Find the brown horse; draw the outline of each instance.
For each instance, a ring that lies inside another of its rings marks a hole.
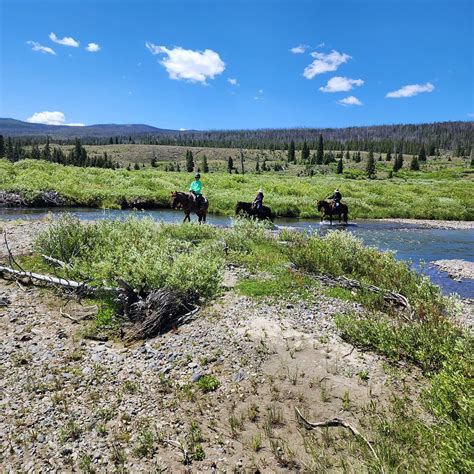
[[[170,203],[172,209],[176,209],[181,208],[185,214],[183,222],[190,221],[190,213],[194,213],[198,216],[198,220],[199,224],[206,222],[206,217],[208,209],[208,203],[207,198],[201,205],[197,205],[196,198],[192,193],[188,192],[179,192],[175,191],[171,193],[171,198]]]
[[[341,222],[341,216],[347,225],[348,219],[348,206],[341,202],[337,208],[334,202],[329,202],[325,200],[320,200],[316,202],[317,209],[319,212],[323,211],[321,217],[321,223],[327,215],[329,216],[331,225],[332,225],[332,220],[334,215],[337,215],[339,218],[339,222]]]
[[[238,201],[236,206],[235,213],[237,215],[244,215],[248,217],[254,217],[260,220],[272,220],[272,214],[271,209],[267,206],[262,205],[259,212],[253,209],[252,203]]]

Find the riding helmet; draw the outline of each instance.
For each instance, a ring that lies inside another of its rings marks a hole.
[[[199,173],[196,173],[195,176],[195,178],[200,178],[201,177]]]

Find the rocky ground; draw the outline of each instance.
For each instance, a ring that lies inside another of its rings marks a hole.
[[[472,262],[460,259],[453,259],[449,260],[441,260],[430,262],[434,265],[441,270],[447,272],[451,278],[456,279],[474,279],[474,262]]]
[[[202,310],[190,323],[145,342],[127,346],[120,340],[98,342],[83,337],[98,308],[67,301],[53,291],[0,280],[0,467],[3,472],[114,472],[236,472],[341,471],[341,450],[347,453],[345,462],[354,469],[358,467],[351,454],[362,447],[342,428],[334,428],[310,438],[296,421],[294,408],[298,407],[312,422],[340,416],[367,433],[367,407],[383,407],[394,394],[403,393],[415,400],[422,383],[417,371],[410,370],[395,381],[381,358],[353,347],[340,338],[334,324],[334,316],[347,311],[362,311],[358,305],[319,295],[313,301],[253,300],[238,294],[233,287],[244,270],[233,267],[227,271],[222,297]],[[12,251],[16,254],[29,252],[34,236],[47,222],[5,224]],[[324,454],[317,446],[323,442],[332,446],[334,457]]]
[[[469,230],[474,229],[474,221],[454,221],[438,220],[416,219],[391,218],[389,219],[382,219],[382,220],[401,223],[410,224],[414,224],[420,227],[428,228],[447,229]]]

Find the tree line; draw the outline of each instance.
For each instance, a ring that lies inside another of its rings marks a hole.
[[[5,158],[12,162],[16,162],[28,158],[30,159],[43,160],[64,165],[83,167],[93,167],[114,169],[121,166],[119,164],[112,161],[108,156],[106,152],[98,156],[89,156],[86,150],[79,139],[75,139],[74,147],[66,153],[60,147],[52,146],[48,137],[44,146],[40,147],[37,143],[33,143],[27,151],[26,146],[21,140],[13,140],[10,136],[5,140],[2,134],[0,136],[0,158]]]

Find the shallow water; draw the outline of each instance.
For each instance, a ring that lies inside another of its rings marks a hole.
[[[413,224],[372,220],[356,220],[346,226],[320,224],[319,220],[307,219],[282,219],[275,219],[275,225],[279,228],[290,227],[298,230],[323,234],[329,230],[344,229],[363,239],[364,243],[381,249],[395,251],[397,258],[411,261],[414,267],[418,270],[429,275],[433,282],[441,286],[446,293],[457,292],[461,297],[474,298],[474,280],[456,281],[449,278],[445,272],[440,272],[428,262],[443,259],[463,259],[469,261],[474,261],[474,234],[473,230],[437,229],[426,228]],[[141,217],[150,217],[156,220],[171,223],[180,223],[183,217],[183,213],[170,210],[135,211],[131,210],[104,210],[85,208],[59,208],[55,209],[0,209],[0,220],[29,219],[37,219],[45,217],[50,213],[54,216],[58,216],[68,211],[83,220],[114,219],[125,219],[130,216]],[[223,226],[232,226],[232,218],[223,216],[208,215],[208,224]]]

